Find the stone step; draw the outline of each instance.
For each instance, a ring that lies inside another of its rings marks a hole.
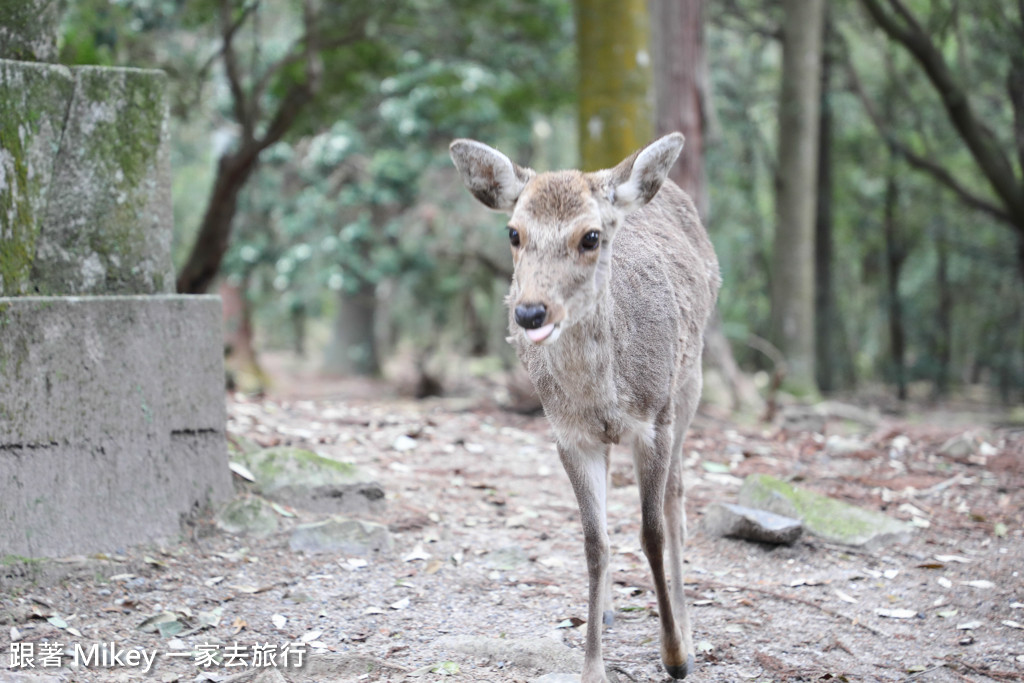
[[[228,499],[233,493],[226,452],[224,383],[220,300],[215,296],[158,295],[110,297],[0,297],[0,555],[38,557],[104,551],[178,535],[183,521],[210,504]]]

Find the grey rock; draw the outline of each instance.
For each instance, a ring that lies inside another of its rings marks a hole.
[[[524,549],[518,546],[507,546],[495,550],[488,553],[485,559],[486,564],[488,567],[502,571],[510,571],[529,563],[529,559]]]
[[[103,551],[180,535],[183,524],[205,508],[232,497],[232,486],[226,458],[221,305],[218,296],[165,296],[0,298],[0,471],[0,556],[50,557]]]
[[[279,447],[248,452],[236,452],[231,459],[246,466],[255,477],[258,490],[269,499],[314,512],[366,516],[380,513],[385,508],[385,492],[380,484],[365,477],[354,465],[325,457],[308,450],[290,447]]]
[[[804,528],[799,520],[765,511],[732,504],[714,503],[706,509],[702,523],[706,532],[718,536],[731,536],[764,543],[792,545],[801,535]]]
[[[823,433],[828,418],[810,406],[795,404],[784,406],[779,413],[777,420],[781,427],[791,432],[800,432]]]
[[[871,449],[870,445],[860,439],[835,435],[831,435],[826,440],[824,449],[827,454],[833,456],[846,456]]]
[[[219,528],[228,533],[238,535],[250,535],[258,537],[268,536],[278,530],[279,526],[278,516],[269,503],[258,496],[248,496],[232,500],[218,512],[215,521]]]
[[[744,482],[739,495],[739,503],[745,506],[799,519],[809,533],[828,541],[845,545],[873,548],[909,540],[913,530],[911,525],[891,518],[879,512],[857,507],[808,490],[799,488],[768,475],[750,475]]]
[[[433,643],[441,653],[450,653],[451,659],[458,659],[457,655],[467,655],[493,662],[504,661],[529,673],[540,675],[553,671],[577,671],[581,669],[583,659],[581,651],[571,649],[563,643],[547,637],[536,637],[505,639],[471,636],[443,636]]]
[[[970,432],[966,432],[949,439],[940,446],[938,450],[939,454],[955,460],[966,460],[975,453],[978,448],[979,444],[978,440],[974,434]]]
[[[324,553],[328,552],[364,556],[384,552],[390,552],[392,545],[391,535],[386,526],[368,521],[339,518],[335,517],[321,522],[299,525],[293,530],[289,545],[292,550],[310,553]]]

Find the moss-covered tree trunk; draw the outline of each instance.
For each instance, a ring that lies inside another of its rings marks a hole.
[[[773,249],[771,304],[773,341],[786,358],[788,368],[785,384],[787,389],[803,395],[817,393],[815,374],[814,230],[816,203],[817,155],[824,0],[784,0],[783,57],[779,106],[779,153],[776,209],[777,219]]]
[[[612,166],[649,141],[652,135],[651,65],[647,0],[575,0],[580,77],[579,86],[579,128],[581,163],[584,170],[595,170]]]

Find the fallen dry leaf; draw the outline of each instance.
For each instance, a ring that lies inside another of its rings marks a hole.
[[[875,613],[880,616],[888,618],[899,619],[909,619],[917,616],[917,611],[908,609],[898,609],[876,608]]]

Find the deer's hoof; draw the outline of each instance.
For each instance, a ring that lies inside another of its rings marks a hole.
[[[683,679],[695,669],[695,661],[692,654],[687,656],[687,661],[685,665],[677,666],[666,666],[667,673],[674,679]]]
[[[607,627],[613,627],[615,620],[615,615],[614,610],[607,610],[603,612],[603,624]]]

